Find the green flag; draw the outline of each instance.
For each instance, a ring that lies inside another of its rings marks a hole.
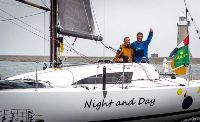
[[[183,66],[187,67],[190,63],[189,50],[188,45],[186,45],[182,47],[177,50],[174,55],[174,64],[175,68],[185,65]]]

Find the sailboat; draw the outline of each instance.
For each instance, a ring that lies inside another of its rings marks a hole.
[[[51,26],[50,30],[51,40],[51,53],[50,57],[51,67],[44,70],[27,73],[8,78],[0,82],[0,121],[31,122],[55,122],[102,121],[162,121],[160,120],[169,121],[180,120],[180,119],[198,115],[200,114],[200,80],[185,79],[180,77],[176,77],[175,74],[167,74],[171,77],[166,77],[162,78],[157,69],[153,65],[146,63],[123,63],[99,62],[91,64],[75,65],[65,67],[61,67],[57,56],[57,48],[60,42],[62,44],[62,37],[58,37],[58,35],[65,35],[75,37],[100,41],[104,38],[93,34],[94,30],[94,24],[89,0],[51,0]],[[25,2],[24,0],[19,0]]]

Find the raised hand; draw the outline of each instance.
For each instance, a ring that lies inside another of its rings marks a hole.
[[[153,30],[154,29],[150,28],[150,32],[153,32]]]

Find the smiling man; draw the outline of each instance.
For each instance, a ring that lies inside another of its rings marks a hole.
[[[114,59],[113,58],[114,62],[121,63],[129,63],[133,62],[133,49],[131,47],[130,42],[130,38],[129,37],[125,37],[124,39],[124,43],[120,45],[120,47],[116,54],[115,58]]]
[[[150,31],[148,36],[146,40],[144,41],[142,41],[143,37],[143,33],[139,32],[137,34],[137,41],[136,41],[132,43],[131,44],[132,49],[133,47],[134,53],[134,62],[138,63],[143,62],[147,62],[147,63],[149,62],[148,57],[148,46],[152,39],[153,35],[153,29],[150,28]]]

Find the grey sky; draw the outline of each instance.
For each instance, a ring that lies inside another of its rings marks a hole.
[[[154,29],[154,36],[152,41],[149,47],[149,54],[153,53],[157,53],[161,56],[168,56],[171,51],[176,47],[177,33],[177,27],[178,17],[184,13],[185,9],[183,0],[92,0],[92,3],[98,24],[101,34],[104,38],[104,43],[118,49],[120,45],[123,41],[124,36],[130,36],[131,40],[135,41],[137,32],[144,32],[144,38],[146,38],[150,27]],[[41,38],[17,26],[10,22],[6,21],[0,21],[0,51],[0,55],[49,55],[49,41]],[[101,43],[89,40],[79,39],[75,43],[74,47],[76,50],[88,56],[113,56],[116,54],[111,51],[102,47]],[[0,0],[0,8],[13,15],[17,17],[38,13],[43,11],[30,7],[28,7],[13,0]],[[193,24],[190,28],[190,46],[193,57],[200,57],[200,54],[198,49],[200,45],[200,41],[196,33]],[[188,8],[192,15],[199,28],[200,26],[200,14],[199,16],[200,8],[200,0],[186,0]],[[44,14],[39,15],[26,18],[20,20],[27,23],[41,31],[44,32]],[[32,31],[36,32],[43,37],[45,35],[39,33],[33,29],[17,20],[12,21],[22,26],[27,28]],[[49,24],[49,12],[46,12],[46,19],[45,32],[48,36]],[[0,12],[0,16],[8,18],[12,18],[1,11]],[[77,55],[73,52],[65,51],[64,55]],[[73,42],[73,38],[66,38],[71,45]],[[42,5],[41,0],[32,0],[32,1]],[[46,0],[48,4],[50,2]],[[0,20],[4,19],[0,17]],[[99,33],[97,29],[97,33]]]

